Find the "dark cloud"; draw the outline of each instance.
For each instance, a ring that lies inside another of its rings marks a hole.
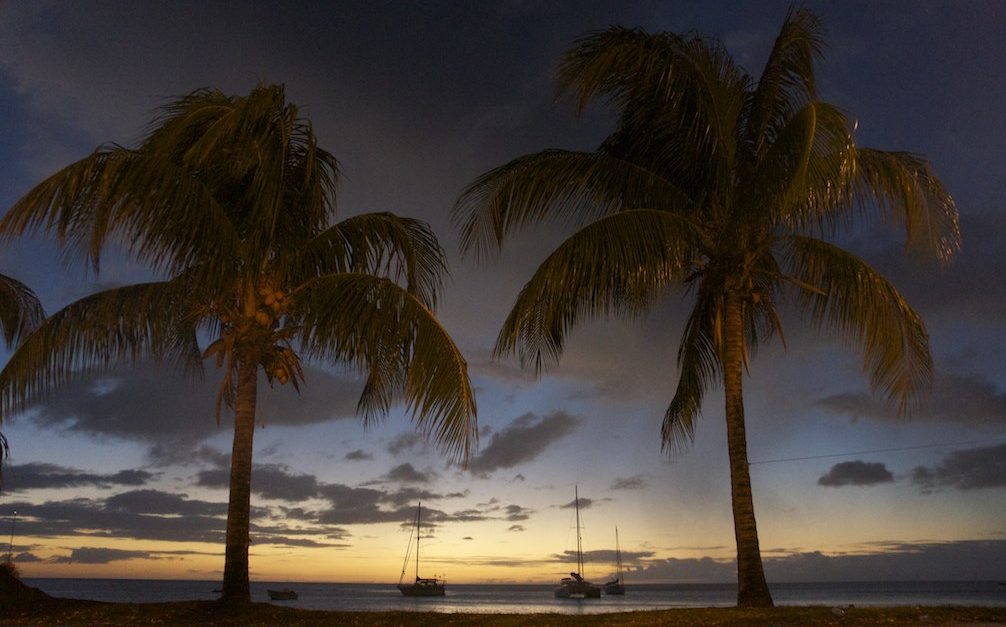
[[[573,509],[579,502],[579,508],[581,510],[590,508],[594,503],[594,499],[580,497],[577,499],[575,499],[567,503],[560,506],[560,508],[565,509]]]
[[[44,561],[41,558],[34,554],[29,552],[23,552],[15,555],[12,558],[15,563],[32,563]]]
[[[345,455],[344,458],[347,461],[364,461],[373,459],[373,455],[364,451],[361,449],[357,449],[350,452]]]
[[[318,495],[319,483],[314,475],[291,473],[289,467],[281,464],[254,464],[252,474],[252,492],[264,498],[296,502],[307,500]],[[222,467],[201,471],[196,476],[196,485],[206,487],[229,488],[230,468]]]
[[[191,515],[184,516],[137,513],[116,508],[107,508],[103,500],[78,498],[64,501],[51,501],[40,504],[23,502],[10,504],[19,513],[18,534],[27,537],[85,536],[108,538],[126,538],[144,540],[223,543],[225,520],[223,516]]]
[[[394,456],[398,456],[408,452],[421,452],[427,450],[428,444],[425,438],[421,435],[415,432],[405,432],[393,438],[388,444],[386,448],[389,453]]]
[[[510,532],[523,532],[526,530],[524,526],[519,524],[513,524],[508,527],[507,531]]]
[[[818,485],[832,487],[855,486],[869,486],[884,483],[894,482],[894,476],[886,467],[884,463],[873,463],[856,460],[855,461],[843,462],[833,465],[829,472],[819,478]]]
[[[979,375],[960,375],[938,372],[935,379],[933,393],[924,406],[912,416],[914,420],[955,423],[976,426],[1006,426],[1006,394],[999,392],[996,386],[987,379]],[[829,396],[819,400],[819,404],[830,411],[855,417],[886,421],[897,420],[898,416],[895,409],[887,405],[878,397],[865,393],[843,393]]]
[[[227,511],[226,503],[216,503],[199,500],[189,500],[186,494],[169,493],[157,490],[147,489],[120,493],[109,497],[104,502],[105,510],[127,512],[137,514],[166,514],[184,516],[225,516]]]
[[[583,551],[583,558],[585,562],[600,564],[605,563],[615,563],[617,558],[617,553],[615,549],[603,549],[599,550]],[[651,559],[655,555],[655,551],[635,551],[621,550],[621,557],[624,563],[628,565],[642,563]],[[555,561],[565,563],[576,560],[577,556],[576,551],[566,551],[561,554],[554,554],[551,558]]]
[[[225,417],[219,426],[213,416],[220,374],[209,364],[206,378],[190,377],[177,370],[152,366],[116,370],[107,375],[68,383],[59,392],[28,412],[36,424],[45,429],[59,429],[99,436],[110,436],[154,444],[183,456],[194,444],[231,426],[231,418]],[[257,414],[260,423],[267,425],[300,425],[354,416],[360,388],[359,382],[345,380],[315,368],[306,367],[306,381],[299,394],[288,386],[270,388],[262,379]]]
[[[52,563],[105,564],[117,561],[123,561],[135,559],[157,559],[156,555],[146,551],[136,551],[107,548],[82,547],[73,549],[69,556],[58,556],[51,559]]]
[[[474,538],[470,536],[465,536],[461,538],[465,541],[470,541],[474,540]]]
[[[912,481],[928,492],[938,487],[948,487],[965,490],[1006,487],[1006,443],[1001,445],[955,451],[945,456],[936,466],[931,468],[922,466],[916,467],[912,472]]]
[[[530,509],[514,504],[504,507],[505,519],[512,522],[517,521],[526,521],[534,511]]]
[[[111,474],[96,474],[48,463],[31,463],[9,466],[4,469],[4,489],[11,492],[21,492],[34,489],[80,487],[91,486],[108,489],[114,485],[133,486],[140,486],[151,480],[155,475],[143,470],[124,470]]]
[[[436,473],[429,470],[421,472],[417,470],[409,463],[404,463],[391,469],[383,478],[385,481],[401,483],[429,483],[437,477]]]
[[[615,479],[610,486],[612,490],[639,490],[647,487],[647,479],[645,475],[633,475],[633,476],[622,478],[620,477]]]
[[[520,416],[504,429],[492,435],[488,445],[469,462],[469,469],[474,475],[486,477],[495,470],[512,467],[534,460],[552,444],[572,432],[580,419],[561,411],[557,411],[541,418],[529,413]]]

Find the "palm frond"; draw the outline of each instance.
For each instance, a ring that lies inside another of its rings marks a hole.
[[[639,29],[615,27],[579,38],[564,57],[557,72],[558,94],[573,94],[581,111],[593,98],[608,97],[620,111],[619,131],[636,139],[636,155],[651,155],[650,159],[636,161],[657,172],[667,169],[654,164],[655,159],[665,163],[681,158],[675,146],[688,146],[693,152],[691,156],[704,158],[716,184],[724,182],[736,149],[735,129],[745,103],[744,95],[749,79],[734,63],[725,48],[717,41],[690,35],[682,36],[665,32],[651,34]]]
[[[503,238],[513,230],[544,220],[556,220],[579,225],[620,210],[644,208],[684,211],[694,204],[684,193],[659,175],[605,152],[590,153],[549,150],[516,159],[481,176],[462,192],[453,210],[453,221],[460,231],[462,252],[473,251],[479,256],[502,246]]]
[[[922,396],[929,391],[932,381],[932,362],[927,331],[923,322],[894,286],[861,259],[835,246],[813,238],[796,236],[790,240],[791,273],[799,282],[813,286],[814,290],[800,289],[800,303],[818,326],[832,328],[860,345],[872,389],[881,393],[896,405],[900,414],[907,415],[917,407]]]
[[[429,225],[423,221],[401,217],[388,213],[373,213],[354,216],[342,221],[320,233],[308,243],[298,256],[299,268],[295,271],[301,279],[339,272],[353,272],[384,275],[396,280],[404,279],[407,289],[418,296],[427,307],[434,308],[447,270],[446,255]]]
[[[677,357],[679,378],[675,394],[664,416],[661,432],[663,450],[674,452],[685,448],[693,441],[695,420],[699,416],[705,391],[717,381],[721,370],[719,354],[712,323],[713,307],[704,299],[700,299],[691,313],[685,327]]]
[[[607,216],[581,229],[560,245],[541,265],[520,293],[499,334],[494,352],[497,357],[517,352],[522,364],[533,362],[537,371],[541,370],[544,361],[556,361],[561,353],[566,333],[582,318],[590,318],[611,313],[637,314],[643,310],[656,292],[682,277],[702,236],[687,219],[664,211],[648,210],[630,210]]]
[[[787,124],[794,112],[817,98],[814,63],[821,55],[824,44],[822,27],[817,17],[809,11],[798,10],[788,14],[777,38],[753,93],[747,118],[746,137],[752,144],[753,154],[760,156],[763,150],[774,143],[777,135]]]
[[[448,334],[421,300],[389,279],[356,273],[341,273],[320,277],[302,286],[296,295],[304,310],[300,341],[305,353],[312,358],[349,363],[368,373],[367,385],[360,401],[360,409],[367,421],[389,410],[394,399],[403,397],[414,422],[422,432],[436,441],[446,453],[466,462],[477,439],[476,403],[468,375],[467,362]]]
[[[36,232],[53,234],[66,250],[87,257],[97,270],[105,244],[111,239],[122,243],[142,261],[149,263],[155,271],[174,272],[198,262],[206,264],[212,274],[219,273],[221,260],[233,259],[240,254],[241,243],[232,223],[210,189],[192,175],[159,155],[109,145],[56,172],[19,199],[0,222],[0,234],[6,237]]]
[[[861,207],[878,207],[895,223],[904,222],[909,248],[932,256],[944,263],[948,263],[960,248],[960,234],[958,212],[954,200],[924,158],[907,152],[892,152],[862,148],[858,152],[851,194],[854,201]]]
[[[8,347],[13,346],[39,324],[44,319],[45,314],[39,299],[27,285],[11,277],[0,274],[0,324],[3,328],[3,336]]]
[[[760,212],[767,212],[773,222],[791,222],[795,226],[820,223],[821,216],[828,208],[841,201],[855,167],[856,152],[851,126],[845,114],[833,105],[815,101],[806,104],[794,113],[764,152],[754,169],[741,182],[741,197],[746,199],[745,208],[753,207]]]
[[[200,353],[196,337],[194,318],[187,306],[185,284],[170,282],[154,282],[116,288],[91,295],[68,305],[45,320],[23,340],[0,374],[0,416],[7,416],[21,411],[51,394],[60,386],[69,380],[122,363],[136,363],[146,358],[181,364],[191,369],[200,369]]]

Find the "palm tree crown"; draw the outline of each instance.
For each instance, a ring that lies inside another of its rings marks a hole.
[[[225,405],[234,409],[235,427],[223,596],[228,600],[247,601],[250,477],[258,372],[261,367],[270,385],[302,383],[301,358],[354,365],[366,375],[358,408],[365,420],[383,415],[402,397],[419,429],[437,441],[447,453],[466,460],[476,435],[476,406],[463,356],[433,314],[445,267],[445,255],[427,224],[388,213],[358,215],[332,225],[338,167],[335,157],[318,146],[311,126],[286,99],[282,86],[259,86],[247,96],[231,97],[214,90],[198,90],[166,106],[139,147],[104,146],[46,179],[15,204],[0,224],[0,232],[8,236],[39,230],[53,234],[63,246],[86,256],[97,270],[106,243],[119,243],[167,279],[104,291],[75,302],[53,315],[27,338],[0,375],[0,408],[5,416],[38,401],[67,380],[112,364],[150,358],[199,369],[203,359],[213,357],[225,375],[216,410]],[[202,351],[198,339],[209,336],[213,341]]]
[[[670,288],[684,284],[694,303],[684,329],[678,355],[679,383],[662,422],[663,443],[672,448],[691,441],[705,391],[719,380],[724,384],[738,557],[739,605],[772,605],[762,570],[750,490],[740,376],[754,346],[782,330],[778,307],[787,296],[818,325],[834,328],[860,346],[872,388],[886,395],[904,413],[909,413],[930,384],[932,366],[926,328],[896,289],[864,261],[823,238],[873,211],[905,226],[909,244],[948,262],[959,245],[957,214],[953,201],[924,159],[910,153],[881,151],[856,146],[853,122],[838,108],[818,99],[812,63],[822,48],[821,28],[813,13],[797,11],[787,16],[759,80],[746,76],[719,42],[697,36],[614,28],[582,37],[564,56],[557,73],[559,93],[572,96],[580,110],[599,97],[606,97],[619,112],[617,127],[594,152],[551,150],[520,157],[479,177],[461,195],[453,213],[465,250],[482,256],[499,247],[513,230],[548,219],[571,222],[581,227],[549,255],[521,291],[498,337],[496,355],[516,354],[537,368],[560,357],[567,331],[584,317],[640,313]]]

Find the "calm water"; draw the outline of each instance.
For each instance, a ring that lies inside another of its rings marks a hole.
[[[308,609],[356,611],[412,611],[520,613],[596,613],[686,607],[727,606],[735,603],[735,587],[730,584],[704,584],[628,585],[625,597],[604,597],[592,600],[562,600],[553,598],[551,585],[476,585],[448,584],[447,597],[428,599],[404,598],[393,584],[257,583],[251,585],[253,601],[268,601],[267,588],[291,587],[299,593],[299,600],[274,603]],[[1006,606],[1006,587],[994,581],[982,582],[874,582],[775,584],[771,588],[777,604],[796,605],[971,605]],[[214,599],[219,582],[88,579],[26,579],[27,583],[55,596],[121,602],[147,602]]]

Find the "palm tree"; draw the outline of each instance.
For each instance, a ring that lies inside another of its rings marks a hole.
[[[283,86],[260,86],[244,97],[230,97],[214,90],[198,90],[164,107],[139,147],[104,146],[46,179],[16,203],[0,224],[0,233],[9,236],[38,231],[53,235],[65,249],[85,255],[97,270],[105,244],[120,244],[166,279],[95,293],[63,308],[30,334],[0,374],[0,408],[5,416],[37,402],[68,380],[111,365],[150,358],[198,370],[205,358],[213,358],[225,375],[217,403],[217,420],[223,404],[233,409],[235,419],[222,600],[247,603],[250,483],[259,370],[270,384],[299,386],[303,379],[301,359],[348,364],[366,373],[358,408],[365,421],[381,417],[402,397],[417,427],[438,442],[444,452],[466,460],[476,434],[476,408],[464,358],[433,313],[445,268],[445,255],[427,224],[387,213],[357,215],[332,225],[338,167],[335,157],[318,146],[310,123],[285,98]],[[213,338],[201,351],[199,337]]]
[[[39,299],[27,285],[11,277],[0,274],[0,328],[2,328],[5,345],[9,348],[13,347],[27,334],[39,324],[45,315]],[[5,458],[9,456],[9,446],[6,437],[0,431],[0,485],[2,485],[2,468]]]
[[[568,330],[582,320],[608,315],[636,315],[675,285],[694,299],[677,354],[679,381],[661,426],[664,450],[690,443],[705,392],[719,380],[724,387],[740,606],[770,606],[772,602],[762,568],[747,459],[741,375],[755,346],[782,330],[778,308],[786,296],[819,327],[830,327],[860,346],[872,388],[886,395],[905,414],[911,410],[930,384],[932,366],[926,327],[896,289],[867,263],[823,238],[871,212],[905,225],[909,242],[947,262],[959,246],[957,213],[952,200],[925,160],[913,154],[856,147],[853,124],[838,108],[818,99],[812,64],[823,46],[819,21],[808,11],[795,11],[786,18],[759,80],[746,76],[719,42],[692,34],[652,33],[616,27],[584,36],[564,56],[557,71],[558,93],[574,96],[580,111],[598,97],[606,97],[620,113],[616,130],[593,152],[549,150],[520,157],[477,178],[461,195],[453,211],[463,250],[481,257],[499,248],[514,229],[549,220],[572,222],[580,228],[554,250],[523,288],[497,339],[495,356],[517,353],[524,365],[558,360]]]

